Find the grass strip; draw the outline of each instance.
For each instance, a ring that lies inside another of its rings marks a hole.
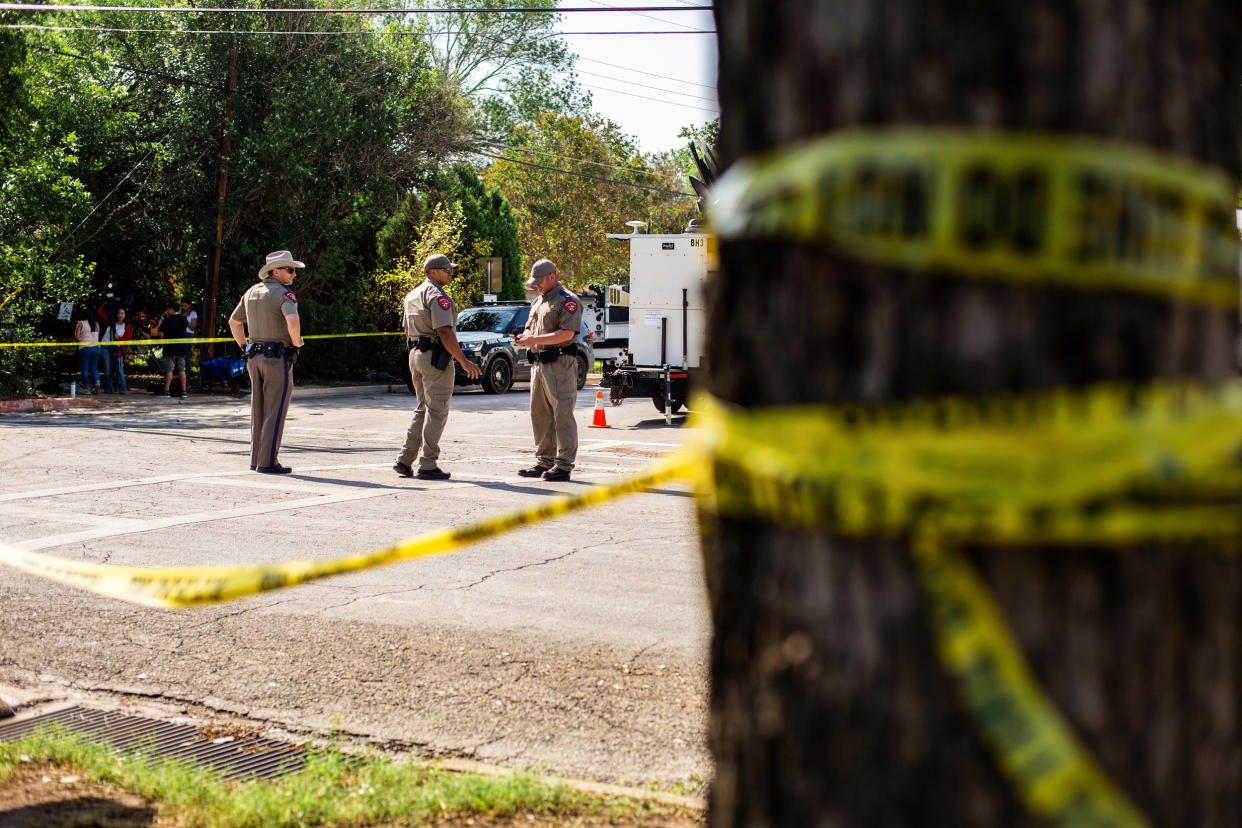
[[[311,751],[304,769],[272,780],[224,780],[218,772],[182,761],[135,752],[121,754],[53,724],[19,740],[0,744],[0,785],[23,768],[45,763],[81,775],[87,780],[115,786],[150,802],[160,822],[195,828],[273,828],[328,825],[333,826],[424,825],[456,816],[484,816],[501,820],[526,816],[573,821],[582,818],[634,825],[698,822],[701,816],[660,802],[591,794],[542,780],[529,771],[501,776],[450,771],[425,765],[396,762],[379,756],[357,757],[331,749]]]

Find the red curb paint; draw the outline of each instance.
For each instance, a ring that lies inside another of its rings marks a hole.
[[[34,411],[61,410],[72,408],[99,407],[105,405],[103,401],[84,398],[45,398],[39,399],[0,400],[0,414],[11,413],[20,413]]]

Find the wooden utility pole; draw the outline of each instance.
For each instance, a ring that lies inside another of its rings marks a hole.
[[[216,335],[217,301],[224,217],[224,209],[231,144],[231,128],[234,117],[233,95],[237,86],[239,52],[235,47],[229,51],[227,79],[225,93],[225,117],[221,132],[220,158],[217,176],[215,238],[209,269],[205,313],[207,322],[206,336],[213,339]],[[214,343],[208,343],[208,357],[214,356]]]
[[[927,608],[907,543],[900,540],[847,540],[752,519],[710,522],[704,546],[713,617],[710,741],[717,766],[709,805],[712,828],[897,825],[1020,826],[1041,824],[1022,806],[963,711],[934,649]],[[720,156],[725,168],[742,158],[840,130],[920,125],[1085,135],[1163,150],[1238,175],[1242,34],[1236,1],[1198,0],[1190,8],[1156,0],[1044,0],[992,4],[833,0],[715,0],[719,36]],[[1237,312],[1112,291],[1088,291],[908,270],[860,261],[827,244],[742,240],[720,243],[721,271],[711,299],[708,344],[713,395],[744,406],[896,401],[941,395],[980,395],[1162,379],[1217,382],[1233,375]],[[1242,560],[1166,542],[1123,552],[1093,548],[970,548],[967,554],[1003,611],[1035,676],[1104,771],[1154,825],[1240,825],[1242,815]]]

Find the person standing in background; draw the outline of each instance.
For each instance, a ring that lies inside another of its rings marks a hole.
[[[458,313],[457,305],[443,289],[454,277],[457,267],[445,254],[432,254],[424,262],[425,281],[408,293],[403,302],[403,326],[407,338],[408,362],[416,398],[416,407],[402,450],[393,466],[398,475],[426,480],[448,480],[452,475],[438,467],[439,441],[446,424],[455,383],[454,360],[472,380],[480,375],[482,369],[466,357],[457,341],[455,329]]]
[[[155,394],[158,396],[169,397],[174,372],[178,374],[181,385],[178,397],[186,398],[188,378],[186,371],[186,362],[189,346],[183,342],[175,342],[163,346],[162,368],[165,374],[163,390]],[[183,340],[187,338],[186,318],[180,314],[177,305],[170,303],[166,309],[157,330],[153,332],[152,337],[174,340]]]
[[[579,298],[561,285],[555,264],[547,259],[541,259],[533,265],[525,286],[527,291],[539,294],[532,303],[525,330],[514,339],[519,344],[529,347],[532,358],[530,413],[536,446],[536,465],[517,471],[522,477],[539,477],[550,482],[569,482],[576,460],[578,436],[574,410],[577,393],[577,359],[573,344],[581,329],[583,312]]]
[[[279,463],[278,454],[293,387],[292,368],[304,343],[301,330],[296,297],[291,288],[297,269],[304,268],[304,263],[293,259],[291,252],[280,250],[268,254],[264,265],[258,272],[259,281],[245,292],[227,321],[233,337],[245,355],[251,383],[251,469],[266,474],[288,474],[292,469]],[[247,345],[247,328],[250,340]]]
[[[83,393],[98,394],[100,387],[100,377],[98,367],[100,356],[100,325],[88,310],[82,309],[77,312],[78,320],[75,327],[75,340],[80,343],[78,347],[78,361]]]
[[[196,336],[198,320],[198,314],[192,308],[191,304],[185,300],[180,301],[180,314],[186,319],[187,337],[192,337]]]
[[[100,364],[103,381],[103,390],[107,393],[127,394],[127,382],[124,368],[126,353],[126,345],[114,345],[112,346],[101,346]],[[134,328],[126,321],[127,313],[125,307],[118,307],[112,320],[104,327],[101,342],[121,342],[131,339]]]

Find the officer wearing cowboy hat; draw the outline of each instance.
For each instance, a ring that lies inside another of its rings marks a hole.
[[[279,464],[278,455],[293,387],[292,368],[303,345],[296,296],[290,288],[297,270],[305,267],[303,262],[295,260],[288,250],[280,250],[267,254],[265,263],[258,273],[260,281],[245,292],[227,321],[233,338],[243,350],[251,383],[251,470],[269,474],[288,474],[292,468]]]
[[[573,344],[579,333],[582,321],[582,306],[578,297],[560,285],[555,263],[541,258],[533,266],[525,286],[527,291],[539,294],[532,303],[526,328],[515,340],[519,344],[528,346],[534,356],[531,380],[530,412],[536,447],[536,466],[518,471],[522,477],[539,477],[552,482],[568,481],[576,459],[578,440],[574,411],[577,393],[577,361]]]
[[[428,256],[424,263],[425,281],[406,295],[403,304],[403,324],[409,350],[409,369],[417,403],[403,448],[393,467],[399,476],[430,480],[447,480],[452,475],[438,467],[439,441],[445,427],[456,377],[449,358],[455,360],[472,380],[480,375],[482,370],[461,351],[455,332],[458,310],[456,303],[443,289],[453,278],[457,265],[442,253]]]

